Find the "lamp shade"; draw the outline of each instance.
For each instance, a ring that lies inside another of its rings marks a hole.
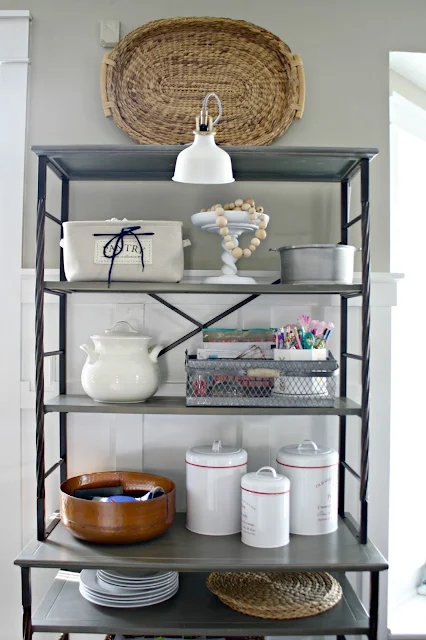
[[[213,133],[201,133],[195,132],[195,136],[193,144],[186,148],[179,153],[176,162],[174,175],[172,179],[176,182],[198,184],[222,184],[234,182],[231,159],[228,153],[216,145]]]

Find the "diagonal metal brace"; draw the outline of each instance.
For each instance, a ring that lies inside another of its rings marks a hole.
[[[155,294],[148,294],[154,299],[187,320],[196,325],[197,328],[188,333],[163,349],[159,354],[159,357],[170,351],[203,330],[207,328],[241,308],[260,296],[262,294],[254,294],[233,306],[224,312],[216,316],[212,319],[205,323],[201,323]],[[280,279],[279,279],[270,284],[280,284]]]
[[[202,323],[201,323],[185,313],[156,294],[151,293],[149,296],[176,313],[190,322],[201,328],[203,327]]]

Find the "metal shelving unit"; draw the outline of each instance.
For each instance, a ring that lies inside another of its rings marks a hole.
[[[279,281],[266,285],[230,285],[130,283],[66,282],[61,251],[59,282],[44,282],[45,219],[60,225],[68,219],[70,180],[170,180],[180,146],[69,146],[64,147],[32,147],[39,158],[36,267],[36,408],[37,480],[37,537],[21,553],[14,562],[22,568],[23,638],[28,640],[38,631],[61,632],[63,640],[68,640],[68,633],[94,633],[224,635],[334,635],[341,640],[348,634],[367,635],[370,640],[377,640],[379,572],[387,569],[387,562],[367,537],[368,511],[370,352],[370,238],[369,215],[369,163],[378,151],[374,149],[333,149],[274,147],[228,147],[237,180],[331,182],[341,184],[341,243],[348,244],[348,228],[360,222],[363,248],[361,285],[281,285]],[[248,548],[235,536],[205,538],[187,531],[181,513],[169,532],[160,539],[139,545],[98,547],[79,542],[66,531],[55,513],[46,524],[45,503],[45,479],[59,467],[61,482],[67,478],[67,446],[66,417],[69,412],[162,414],[271,415],[334,415],[339,417],[339,529],[336,533],[317,537],[293,536],[288,547],[270,550]],[[67,296],[74,293],[109,293],[144,293],[194,324],[194,329],[163,349],[165,353],[263,294],[318,294],[339,295],[341,299],[340,370],[340,396],[333,407],[265,408],[186,407],[185,398],[156,396],[146,403],[128,405],[96,403],[86,396],[66,395],[66,338]],[[319,616],[293,621],[265,621],[236,613],[224,606],[205,588],[203,571],[220,570],[293,571],[323,570],[337,572],[345,597],[335,608]],[[36,612],[32,614],[30,577],[32,567],[77,570],[85,568],[128,567],[174,569],[184,573],[179,593],[171,601],[144,611],[100,610],[79,597],[77,584],[70,575],[57,577]],[[158,294],[246,294],[245,298],[208,322],[201,324]],[[59,295],[59,345],[57,350],[44,353],[44,294]],[[348,298],[362,295],[362,355],[348,353]],[[58,413],[60,434],[59,459],[50,469],[45,469],[44,446],[44,417],[49,412]],[[359,473],[346,462],[346,418],[351,415],[361,417],[361,457]],[[59,397],[44,402],[44,359],[59,355]],[[347,398],[347,359],[361,360],[362,366],[362,399],[361,406]],[[346,471],[360,482],[360,520],[359,527],[345,509],[345,489]],[[353,571],[370,572],[370,605],[368,615],[344,574]],[[46,188],[48,167],[62,182],[61,214],[59,218],[46,210]],[[349,184],[358,171],[361,175],[361,214],[349,221]]]

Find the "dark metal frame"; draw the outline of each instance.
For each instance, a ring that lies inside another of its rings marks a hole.
[[[66,340],[67,294],[46,288],[44,282],[45,218],[61,225],[68,220],[69,206],[69,178],[46,156],[40,154],[38,173],[38,196],[36,246],[36,281],[35,285],[36,337],[36,395],[37,539],[44,541],[59,520],[57,515],[50,520],[50,524],[46,527],[45,500],[45,479],[59,467],[61,483],[67,478],[67,413],[60,413],[60,459],[46,471],[44,452],[44,358],[59,355],[59,394],[66,394]],[[349,221],[350,180],[353,176],[346,176],[341,183],[341,244],[348,244],[348,229],[357,223],[361,222],[362,246],[362,355],[348,353],[348,298],[358,294],[341,294],[340,375],[340,396],[347,397],[347,359],[353,359],[362,361],[361,442],[361,455],[360,474],[346,462],[346,415],[339,416],[339,516],[345,517],[345,491],[347,470],[360,484],[360,522],[359,531],[354,533],[362,545],[367,543],[368,521],[369,428],[370,408],[370,234],[369,208],[369,157],[360,160],[361,180],[361,214]],[[205,323],[201,323],[154,293],[148,293],[152,298],[195,325],[194,329],[163,349],[161,356],[198,333],[251,302],[261,294],[253,294]],[[44,293],[59,295],[59,349],[44,353]],[[61,208],[60,219],[46,211],[47,167],[62,181]],[[30,568],[22,568],[23,638],[28,640],[32,638]],[[379,572],[371,572],[370,619],[369,640],[377,640]],[[62,248],[60,258],[60,280],[65,281]],[[69,639],[66,633],[62,640]],[[341,640],[345,636],[336,636]]]

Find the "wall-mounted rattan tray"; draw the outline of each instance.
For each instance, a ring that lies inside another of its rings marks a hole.
[[[192,142],[195,117],[199,113],[203,97],[210,91],[217,92],[223,104],[223,117],[217,130],[217,142],[229,145],[267,145],[286,131],[295,118],[302,118],[305,99],[305,82],[301,56],[292,54],[288,46],[272,33],[247,21],[207,17],[190,17],[158,20],[141,26],[124,37],[111,53],[105,55],[101,66],[101,94],[105,116],[112,116],[118,126],[131,138],[141,144],[176,144]],[[216,116],[216,106],[212,104],[211,115]]]

